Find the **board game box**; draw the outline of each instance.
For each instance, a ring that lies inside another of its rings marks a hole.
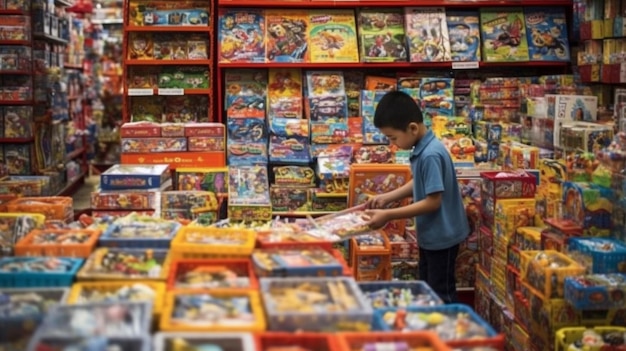
[[[338,62],[359,62],[356,22],[353,10],[318,10],[309,13],[309,30],[308,35],[310,46],[310,60],[315,63]]]
[[[481,9],[480,16],[483,56],[483,60],[487,62],[504,62],[529,61],[528,43],[526,36],[526,28],[524,20],[524,15],[521,8],[512,7],[514,8],[493,8]]]
[[[565,12],[563,8],[551,7],[529,7],[524,9],[524,13],[529,51],[529,56],[532,61],[570,61],[570,54],[568,36],[568,31]]]
[[[220,62],[265,62],[265,19],[262,11],[258,10],[221,9],[219,12],[219,48],[218,50]]]
[[[481,61],[480,42],[480,28],[479,13],[474,11],[460,11],[456,12],[450,11],[446,14],[450,43],[451,57],[452,61]]]
[[[405,28],[407,44],[411,62],[445,62],[451,60],[450,44],[446,20],[445,9],[442,7],[407,7],[405,10]]]
[[[358,14],[358,32],[361,45],[360,48],[361,62],[386,62],[407,61],[406,39],[405,35],[404,16],[401,9],[361,9]]]
[[[308,40],[309,22],[309,17],[307,12],[298,10],[268,10],[265,12],[266,26],[266,60],[269,62],[309,62]]]
[[[268,118],[301,118],[303,113],[302,102],[302,75],[300,69],[270,69],[268,76],[268,87],[267,91],[268,103]]]

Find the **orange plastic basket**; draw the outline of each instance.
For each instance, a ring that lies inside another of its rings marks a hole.
[[[273,348],[279,348],[284,349],[291,347],[289,350],[300,350],[323,351],[340,351],[344,349],[339,348],[337,337],[331,334],[297,333],[285,333],[277,332],[275,333],[269,333],[257,334],[255,338],[257,349],[261,351],[270,350]],[[346,349],[347,351],[351,351],[351,349]]]
[[[39,213],[45,215],[47,220],[62,220],[68,222],[73,220],[73,201],[71,197],[23,197],[21,198],[17,198],[7,203],[6,207],[9,212],[24,213]]]
[[[43,230],[35,229],[17,243],[14,248],[15,256],[46,256],[67,257],[88,258],[94,249],[101,233],[99,230],[76,229],[61,230],[63,229],[51,230]],[[84,235],[88,237],[85,242],[73,244],[53,243],[49,244],[41,243],[34,243],[43,235],[48,236],[53,236],[56,238],[60,238],[71,235]]]
[[[249,286],[247,286],[243,289],[258,290],[258,282],[254,272],[250,259],[184,259],[180,260],[174,260],[170,267],[170,273],[167,282],[167,290],[180,289],[181,287],[176,285],[180,276],[188,272],[205,266],[208,269],[221,267],[231,271],[237,275],[237,277],[247,277],[249,281]],[[231,286],[223,288],[233,289],[244,288],[242,287]],[[221,287],[212,287],[206,286],[198,289],[217,288]],[[196,289],[192,287],[186,287],[189,289]]]
[[[160,313],[164,304],[165,292],[165,284],[160,282],[150,281],[116,281],[102,282],[87,282],[75,283],[71,288],[67,302],[67,304],[80,304],[91,303],[88,301],[83,301],[81,297],[82,293],[88,291],[111,292],[117,291],[126,286],[131,286],[137,284],[141,284],[146,286],[152,290],[155,294],[155,299],[150,301],[153,303],[153,313],[156,314]]]
[[[340,351],[363,350],[366,344],[375,343],[389,343],[406,342],[411,349],[424,348],[435,351],[448,351],[453,350],[442,341],[438,337],[434,332],[409,332],[405,333],[399,332],[371,332],[369,333],[341,333],[337,334],[337,339]]]
[[[256,240],[256,233],[250,229],[204,227],[192,227],[188,226],[182,228],[171,243],[170,254],[173,259],[189,259],[242,256],[250,256],[254,248]],[[228,241],[239,242],[239,245],[228,243]]]

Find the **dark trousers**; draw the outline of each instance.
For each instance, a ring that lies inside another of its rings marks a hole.
[[[419,279],[425,281],[445,303],[458,303],[458,298],[456,289],[455,264],[459,249],[459,244],[447,249],[439,250],[427,250],[419,247]]]

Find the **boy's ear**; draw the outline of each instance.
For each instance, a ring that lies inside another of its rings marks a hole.
[[[419,124],[415,122],[413,122],[408,125],[408,132],[409,132],[413,135],[417,135],[419,132]]]

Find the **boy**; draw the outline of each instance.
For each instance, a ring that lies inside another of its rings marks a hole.
[[[370,218],[369,224],[372,229],[382,228],[389,221],[415,217],[417,227],[419,251],[419,271],[420,279],[428,283],[445,303],[453,303],[458,301],[456,292],[455,263],[460,243],[466,239],[470,230],[460,192],[453,163],[448,152],[444,146],[424,124],[421,111],[413,99],[403,92],[395,91],[386,94],[379,103],[375,112],[374,124],[391,142],[401,149],[412,149],[410,160],[413,179],[403,186],[393,191],[372,198],[367,204],[369,209],[366,213]],[[412,193],[414,202],[404,207],[387,209],[387,205],[410,196]]]

